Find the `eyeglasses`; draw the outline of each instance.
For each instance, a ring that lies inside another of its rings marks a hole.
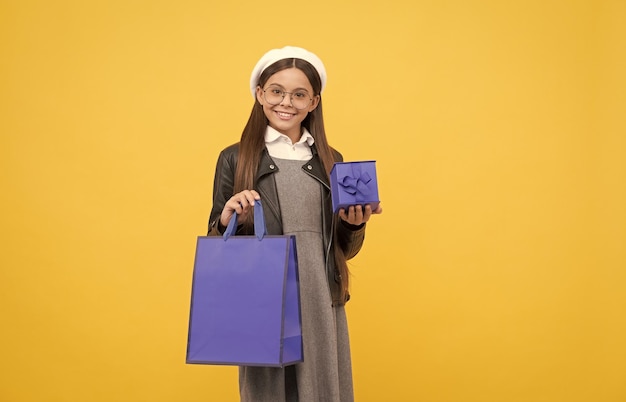
[[[280,104],[288,93],[290,96],[291,104],[294,108],[299,110],[306,109],[311,103],[312,99],[306,91],[287,92],[279,87],[271,86],[263,90],[264,94],[264,98],[267,103],[273,106]]]

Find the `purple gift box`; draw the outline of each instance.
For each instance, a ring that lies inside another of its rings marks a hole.
[[[375,161],[358,161],[354,162],[338,162],[334,164],[330,174],[332,202],[334,212],[338,212],[342,208],[346,209],[352,205],[361,205],[370,204],[373,211],[377,208],[380,201],[379,199],[376,172]]]

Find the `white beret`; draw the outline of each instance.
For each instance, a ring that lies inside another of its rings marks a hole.
[[[326,71],[324,65],[319,57],[303,48],[290,46],[286,46],[279,49],[273,49],[267,52],[257,63],[252,72],[250,80],[250,87],[253,97],[256,98],[256,88],[259,82],[259,78],[265,69],[279,60],[293,58],[302,59],[310,63],[317,71],[321,79],[321,90],[324,89],[326,82]]]

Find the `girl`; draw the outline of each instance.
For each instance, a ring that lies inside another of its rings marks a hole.
[[[302,48],[288,47],[268,51],[256,64],[251,76],[250,87],[255,103],[239,142],[224,149],[217,160],[208,235],[221,235],[233,215],[237,212],[240,225],[236,234],[252,234],[252,213],[254,200],[262,199],[268,234],[295,234],[299,268],[304,356],[304,362],[284,368],[256,367],[239,367],[240,396],[242,401],[277,402],[286,401],[315,402],[354,401],[347,320],[344,305],[349,300],[347,260],[358,254],[364,240],[365,224],[371,216],[382,212],[380,205],[374,212],[370,206],[356,205],[333,215],[328,175],[334,162],[342,161],[342,155],[328,145],[323,123],[321,94],[326,82],[326,70],[318,56]]]

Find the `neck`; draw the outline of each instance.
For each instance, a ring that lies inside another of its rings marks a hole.
[[[303,131],[302,127],[300,127],[300,128],[296,130],[296,129],[289,131],[291,132],[282,133],[289,137],[293,144],[294,144],[299,141],[302,135]]]

